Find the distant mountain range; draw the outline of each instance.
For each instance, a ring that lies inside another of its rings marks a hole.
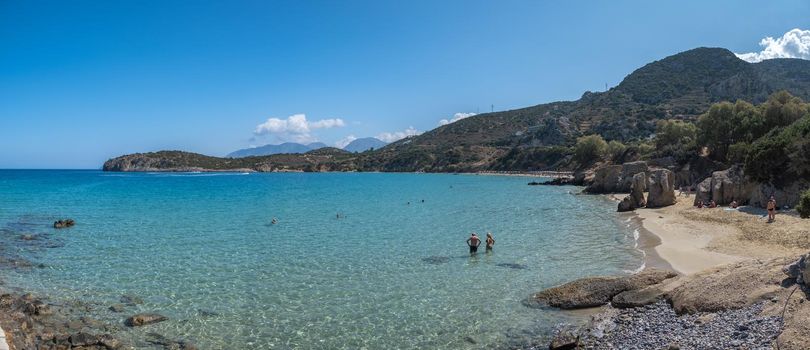
[[[307,144],[302,144],[290,142],[274,145],[270,144],[258,147],[237,150],[226,155],[226,158],[238,158],[256,156],[263,156],[279,154],[300,154],[319,149],[328,147],[325,143],[318,142]],[[353,153],[358,152],[363,152],[372,149],[378,149],[388,144],[371,136],[367,138],[360,138],[353,141],[342,149]]]
[[[270,144],[252,148],[241,149],[233,152],[225,156],[228,158],[239,158],[253,156],[261,156],[279,154],[286,154],[305,153],[309,151],[326,147],[326,144],[319,142],[307,144],[306,145],[297,143],[288,142],[275,145]]]
[[[480,114],[438,127],[420,135],[406,138],[369,152],[343,154],[333,151],[315,156],[291,158],[279,156],[268,156],[238,164],[248,168],[261,169],[260,165],[272,163],[273,168],[298,169],[342,171],[400,171],[461,172],[485,170],[514,170],[555,168],[556,158],[543,159],[543,150],[558,146],[569,147],[582,135],[597,134],[606,139],[625,142],[646,139],[654,133],[657,121],[671,119],[693,121],[715,102],[743,100],[759,104],[776,91],[784,90],[806,101],[810,100],[810,61],[798,59],[773,59],[751,64],[742,60],[729,50],[721,48],[696,48],[652,62],[632,72],[618,85],[604,92],[585,92],[579,100],[554,102],[513,110]],[[172,153],[172,158],[162,159],[163,153],[149,153],[134,158],[125,156],[109,160],[104,168],[109,170],[124,169],[137,170],[138,163],[163,164],[192,167],[200,165],[193,161],[201,158],[186,154]]]
[[[387,145],[387,143],[371,136],[366,138],[359,138],[353,141],[346,145],[343,149],[350,152],[362,152],[367,151],[373,149],[378,149],[383,147]]]

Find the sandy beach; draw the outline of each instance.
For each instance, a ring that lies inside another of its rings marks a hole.
[[[810,224],[791,214],[779,214],[775,223],[767,223],[763,217],[764,211],[755,208],[743,207],[734,210],[730,208],[697,208],[692,206],[692,198],[680,197],[679,202],[672,206],[654,209],[640,209],[635,212],[641,221],[646,234],[653,234],[661,243],[648,248],[648,266],[661,266],[655,259],[659,257],[679,273],[689,275],[711,268],[751,259],[759,259],[783,257],[795,257],[807,251],[810,245],[807,239],[810,234]]]

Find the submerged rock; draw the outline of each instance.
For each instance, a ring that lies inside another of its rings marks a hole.
[[[54,222],[53,227],[56,229],[67,228],[71,227],[75,225],[75,221],[72,219],[66,219],[62,220],[58,220]]]
[[[192,343],[184,340],[173,340],[166,337],[160,334],[152,332],[147,334],[146,341],[154,345],[161,345],[164,349],[181,350],[195,350],[199,349]]]
[[[422,258],[421,260],[429,264],[437,264],[435,265],[447,263],[450,261],[450,258],[446,256],[429,256],[431,257]]]
[[[167,317],[160,314],[154,313],[140,313],[130,317],[125,320],[125,325],[131,327],[135,327],[147,325],[156,323],[168,320]]]
[[[139,304],[143,304],[143,299],[137,296],[124,294],[126,295],[121,295],[120,301],[121,303],[132,306],[135,305]]]
[[[524,303],[528,306],[535,307],[546,305],[564,309],[573,309],[595,307],[607,304],[615,296],[624,291],[639,289],[651,285],[659,283],[664,280],[678,275],[674,272],[655,269],[648,269],[634,275],[615,277],[589,277],[580,279],[555,287],[550,288],[533,295]]]
[[[120,303],[118,303],[110,306],[108,309],[111,311],[119,313],[125,311],[125,305]]]
[[[529,267],[526,265],[514,263],[498,263],[500,264],[496,264],[496,266],[514,269],[526,269]]]

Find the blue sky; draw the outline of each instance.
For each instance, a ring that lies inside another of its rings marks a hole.
[[[788,1],[457,1],[26,1],[0,0],[0,168],[97,168],[107,159],[121,154],[166,149],[179,149],[220,156],[240,148],[288,140],[335,143],[351,135],[391,137],[431,129],[457,114],[517,108],[551,101],[577,99],[586,90],[599,91],[614,85],[633,70],[653,60],[699,46],[725,47],[735,52],[760,52],[763,37],[778,38],[793,28],[810,29],[810,2]]]

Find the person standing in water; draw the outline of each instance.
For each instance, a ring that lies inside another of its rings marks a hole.
[[[491,232],[489,232],[487,233],[486,244],[486,251],[488,252],[492,251],[495,241]]]
[[[476,234],[477,233],[472,233],[470,237],[466,241],[470,249],[470,255],[475,254],[477,253],[477,249],[481,242],[481,241]]]

